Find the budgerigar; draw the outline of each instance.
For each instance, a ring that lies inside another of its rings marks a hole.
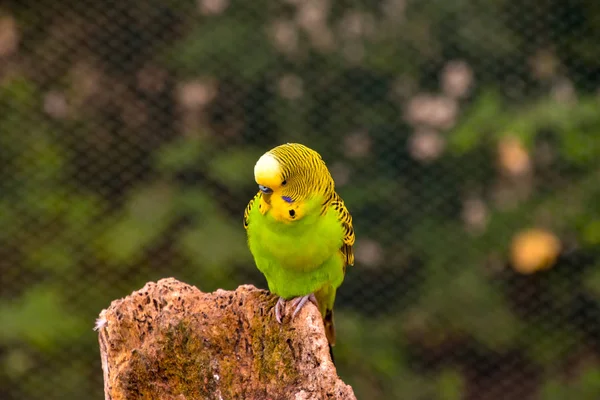
[[[247,231],[248,244],[258,269],[265,275],[270,291],[280,297],[275,306],[276,320],[281,323],[285,300],[291,300],[294,308],[292,319],[309,300],[316,304],[323,318],[326,335],[330,345],[335,345],[335,331],[333,321],[333,307],[337,289],[343,281],[347,266],[354,263],[353,247],[355,236],[351,216],[340,197],[335,191],[333,178],[321,157],[317,152],[301,144],[289,143],[274,148],[260,157],[254,168],[255,179],[259,187],[259,191],[247,206],[244,215],[244,225]]]

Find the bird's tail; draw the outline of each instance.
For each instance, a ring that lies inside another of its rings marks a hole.
[[[322,315],[326,336],[331,346],[335,345],[336,337],[335,332],[333,310],[336,294],[336,288],[328,284],[327,284],[314,293],[321,316]]]
[[[334,365],[335,365],[335,361],[333,351],[333,346],[335,345],[336,337],[335,327],[333,317],[333,309],[326,309],[325,315],[323,319],[325,329],[325,333],[328,340],[330,356]]]
[[[330,345],[334,347],[336,339],[336,335],[334,323],[333,310],[331,309],[326,309],[324,314],[323,320],[325,331],[326,336]]]
[[[335,301],[336,289],[330,285],[326,285],[316,292],[315,295],[318,305],[319,310],[323,318],[325,334],[328,341],[331,358],[334,360],[332,348],[335,344],[336,340],[336,335],[334,323],[333,306]]]

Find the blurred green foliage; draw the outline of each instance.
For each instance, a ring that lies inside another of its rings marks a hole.
[[[597,2],[439,1],[280,2],[225,0],[124,2],[107,5],[85,1],[5,1],[0,10],[0,389],[5,399],[101,398],[102,377],[93,323],[100,310],[149,281],[172,275],[207,291],[250,283],[266,287],[248,252],[240,216],[256,189],[251,170],[260,154],[281,142],[298,141],[317,149],[327,161],[355,221],[357,265],[349,271],[337,298],[338,345],[335,349],[339,372],[361,398],[410,399],[595,399],[600,397],[600,116],[600,22]],[[522,275],[511,257],[511,239],[530,226],[544,228],[561,240],[561,249],[549,270]]]

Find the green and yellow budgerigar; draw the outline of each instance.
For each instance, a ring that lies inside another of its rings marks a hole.
[[[346,267],[354,262],[353,246],[355,239],[351,216],[340,197],[335,191],[333,178],[321,157],[317,152],[301,144],[289,143],[278,146],[264,154],[257,162],[254,169],[255,178],[260,190],[247,206],[244,215],[244,225],[247,231],[248,244],[258,269],[265,275],[270,291],[280,297],[275,307],[276,320],[281,324],[283,307],[286,300],[292,300],[294,308],[292,319],[309,300],[316,304],[323,318],[326,334],[330,344],[335,345],[335,331],[333,323],[333,307],[337,289],[344,279]]]

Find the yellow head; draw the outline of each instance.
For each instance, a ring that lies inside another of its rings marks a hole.
[[[266,213],[269,209],[275,219],[285,222],[300,220],[308,211],[306,201],[315,196],[327,194],[334,191],[334,185],[333,180],[327,168],[320,155],[315,151],[303,145],[294,143],[288,143],[274,148],[260,157],[255,166],[254,171],[255,179],[262,193],[261,212]]]

